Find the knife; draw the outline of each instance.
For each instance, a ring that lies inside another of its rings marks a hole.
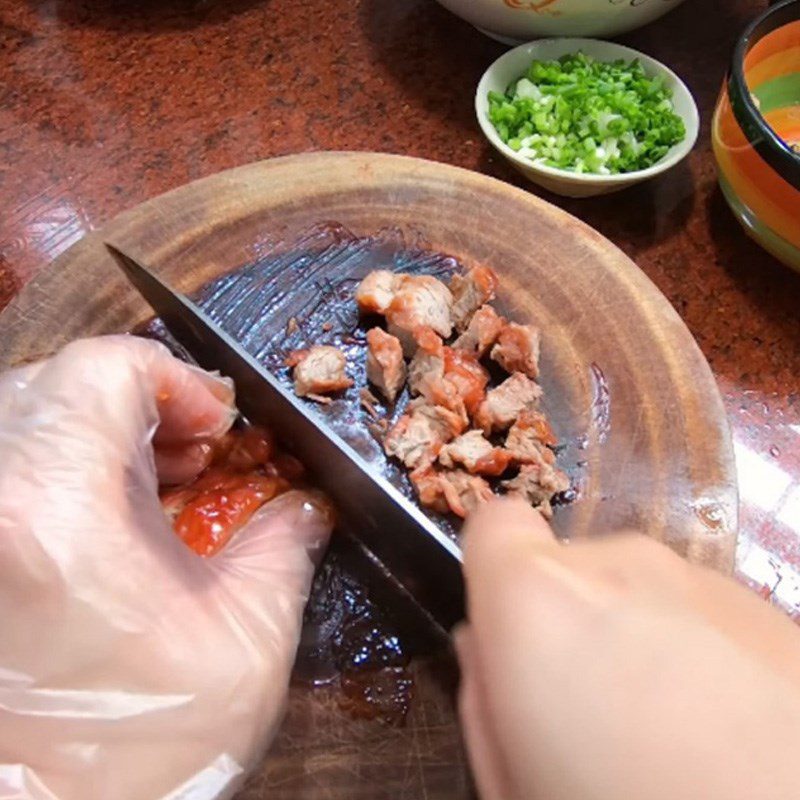
[[[416,601],[435,623],[447,631],[464,616],[461,548],[416,506],[365,461],[349,444],[328,427],[304,401],[296,396],[185,295],[177,293],[146,268],[112,244],[105,243],[125,275],[160,318],[170,333],[205,370],[216,370],[235,381],[237,409],[250,421],[272,429],[284,447],[302,462],[315,482],[329,497],[352,532],[376,562]]]

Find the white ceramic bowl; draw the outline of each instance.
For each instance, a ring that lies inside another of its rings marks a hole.
[[[690,152],[698,137],[699,119],[696,103],[686,85],[670,70],[659,62],[635,50],[614,43],[592,39],[572,38],[560,38],[535,41],[510,50],[498,59],[487,69],[478,85],[475,100],[475,108],[480,127],[491,144],[517,169],[532,181],[553,192],[570,197],[583,197],[614,192],[660,174],[673,167]],[[504,93],[511,82],[523,76],[533,59],[550,60],[578,50],[601,61],[638,58],[648,75],[653,76],[660,75],[673,93],[672,99],[675,111],[685,122],[686,135],[683,141],[672,147],[662,160],[647,169],[615,175],[579,174],[534,163],[520,155],[503,142],[488,117],[488,95],[490,91]]]
[[[679,5],[684,0],[438,0],[441,4],[492,37],[508,43],[518,44],[540,36],[587,36],[610,37],[638,28],[656,19]]]

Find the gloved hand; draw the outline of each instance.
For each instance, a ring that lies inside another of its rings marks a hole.
[[[730,579],[688,563],[655,541],[631,533],[559,545],[541,516],[522,502],[506,500],[483,505],[467,522],[465,556],[469,622],[457,636],[462,675],[460,706],[470,756],[483,800],[789,800],[799,796],[795,757],[800,724],[800,630],[787,618]]]
[[[175,360],[162,345],[121,335],[72,343],[53,358],[0,375],[0,798],[107,800],[205,799],[230,797],[273,736],[281,716],[315,558],[322,553],[332,524],[327,506],[311,494],[290,491],[265,505],[216,557],[203,559],[186,547],[172,531],[157,498],[158,478],[188,480],[208,462],[211,442],[229,428],[234,418],[231,384]]]

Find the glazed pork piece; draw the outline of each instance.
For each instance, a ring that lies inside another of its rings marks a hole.
[[[418,499],[422,506],[433,510],[441,514],[447,514],[450,510],[443,492],[439,471],[429,464],[425,464],[416,469],[411,471],[409,477]]]
[[[448,347],[444,347],[444,379],[457,395],[470,415],[474,415],[486,396],[486,389],[489,379],[489,375],[487,371],[478,361],[475,357],[467,353]]]
[[[446,400],[447,390],[442,384],[444,377],[444,346],[441,337],[428,327],[420,327],[414,333],[416,345],[416,351],[409,364],[408,377],[409,389],[414,396],[422,396],[434,403],[438,403],[442,400]]]
[[[538,464],[545,463],[552,464],[556,457],[550,448],[558,442],[545,416],[541,412],[528,410],[522,412],[510,429],[504,446],[516,464]]]
[[[367,275],[358,286],[355,297],[360,310],[364,313],[370,313],[385,314],[395,296],[396,292],[407,276],[386,270],[375,270]]]
[[[293,351],[286,360],[287,366],[292,367],[296,395],[324,402],[330,402],[324,395],[348,388],[353,385],[352,379],[348,377],[345,371],[346,365],[345,355],[335,347],[319,345],[306,350]]]
[[[377,327],[370,330],[367,335],[368,352],[366,366],[368,379],[390,402],[394,402],[406,379],[406,367],[400,342],[397,338]]]
[[[480,405],[475,414],[474,420],[477,426],[483,430],[486,435],[509,428],[522,413],[526,411],[536,410],[542,393],[541,388],[532,380],[522,373],[515,373],[498,386],[488,391],[485,399]]]
[[[452,303],[452,296],[447,286],[437,279],[430,276],[408,276],[401,284],[386,312],[387,326],[388,330],[399,339],[407,356],[412,356],[416,349],[415,331],[421,327],[427,327],[443,338],[449,337],[452,331],[451,311]]]
[[[512,460],[512,454],[502,448],[497,447],[484,437],[481,431],[475,430],[470,430],[449,443],[443,446],[439,454],[439,463],[446,468],[463,467],[471,474],[480,474],[490,476],[499,476],[507,469]]]
[[[492,499],[494,495],[490,485],[481,477],[469,474],[461,470],[441,472],[440,479],[445,499],[451,511],[461,518],[465,518],[476,509],[479,505]]]
[[[488,372],[480,365],[475,357],[464,351],[458,351],[443,345],[441,338],[428,328],[420,328],[414,333],[418,348],[409,365],[409,387],[412,394],[424,396],[430,403],[444,406],[466,417],[474,412],[485,397],[485,388],[489,379]]]
[[[364,313],[378,313],[386,315],[388,332],[397,337],[401,343],[405,355],[410,358],[416,350],[415,331],[420,328],[429,328],[443,338],[449,337],[452,331],[451,310],[453,299],[448,287],[436,278],[426,275],[418,276],[397,274],[382,270],[369,273],[362,281],[356,291],[356,299],[360,310]]]
[[[453,298],[452,313],[452,321],[459,332],[466,330],[475,312],[482,306],[494,298],[497,282],[496,276],[492,270],[483,266],[478,266],[469,270],[466,275],[453,275],[450,284],[450,290]]]
[[[510,373],[520,372],[532,379],[538,378],[538,364],[540,348],[540,335],[538,329],[532,325],[523,325],[514,322],[510,322],[503,326],[491,351],[490,357],[506,371]]]
[[[538,510],[547,519],[552,518],[552,507],[551,502],[554,495],[567,490],[570,484],[566,475],[548,464],[537,465],[529,464],[521,467],[519,474],[512,479],[502,482],[501,486],[509,496],[514,496],[524,500]]]
[[[250,426],[242,430],[233,429],[214,445],[209,466],[191,484],[174,487],[162,487],[160,491],[161,504],[177,535],[200,556],[208,557],[216,554],[262,505],[291,488],[292,482],[299,480],[303,473],[302,466],[292,457],[278,451],[271,432],[256,426]]]
[[[522,413],[508,432],[504,448],[512,458],[514,463],[521,465],[519,474],[514,478],[501,484],[506,493],[520,497],[534,506],[548,519],[552,516],[551,500],[554,494],[566,491],[570,485],[568,477],[555,467],[555,454],[551,448],[558,442],[545,416],[539,412],[527,411]]]
[[[422,505],[441,513],[451,512],[462,518],[466,518],[480,503],[489,501],[494,495],[488,483],[482,478],[460,470],[437,470],[431,466],[413,471],[410,477]]]
[[[454,342],[453,348],[465,351],[473,355],[478,359],[483,358],[495,342],[506,323],[505,319],[497,314],[494,308],[489,305],[483,305],[473,315],[466,329]]]
[[[414,469],[431,464],[437,457],[441,447],[463,431],[466,425],[465,421],[457,414],[450,410],[440,406],[430,405],[423,400],[412,402],[409,406],[409,412],[401,417],[384,439],[384,449],[388,455],[396,457],[408,468]]]

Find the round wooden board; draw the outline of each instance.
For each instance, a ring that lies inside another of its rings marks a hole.
[[[0,368],[41,357],[77,337],[128,330],[151,313],[128,285],[101,243],[111,239],[183,291],[191,291],[218,274],[254,261],[266,243],[289,242],[317,223],[334,221],[363,236],[391,226],[432,248],[456,256],[467,265],[487,263],[501,275],[500,299],[514,319],[535,321],[543,331],[542,382],[556,433],[573,448],[563,456],[580,464],[580,500],[557,512],[555,528],[572,539],[622,527],[643,529],[691,560],[727,573],[732,569],[737,529],[737,496],[733,455],[726,416],[710,369],[681,319],[645,275],[614,245],[573,217],[519,189],[469,171],[406,157],[355,153],[319,153],[277,159],[241,167],[194,182],[134,208],[78,243],[35,279],[0,316]],[[429,796],[463,797],[453,718],[438,694],[425,709],[413,711],[407,729],[380,737],[357,725],[335,730],[337,711],[315,707],[301,694],[294,694],[289,724],[293,737],[279,745],[280,760],[258,780],[268,796],[280,798],[378,798],[381,760],[393,764],[397,779],[386,785],[386,798],[418,798],[434,784],[442,788]],[[308,779],[310,750],[297,739],[306,736],[323,771]],[[439,721],[431,728],[430,708]]]

